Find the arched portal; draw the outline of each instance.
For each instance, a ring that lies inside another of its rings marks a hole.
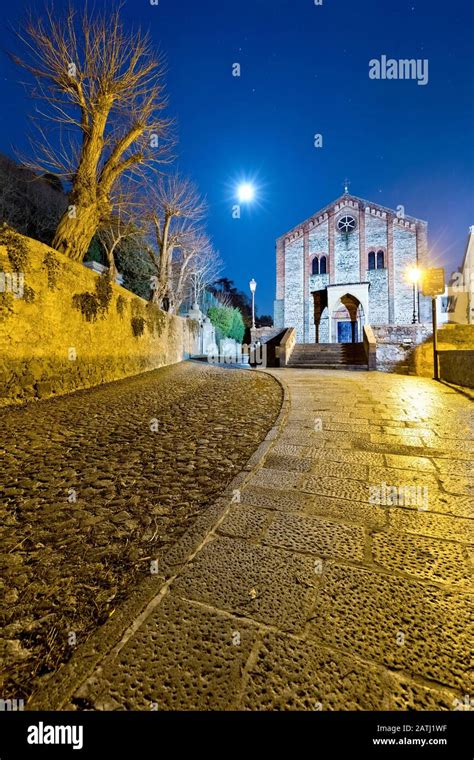
[[[333,342],[342,343],[354,343],[362,341],[363,337],[363,328],[365,320],[365,315],[363,306],[357,297],[350,293],[346,293],[338,299],[331,313]]]

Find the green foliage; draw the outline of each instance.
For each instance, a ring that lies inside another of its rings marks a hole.
[[[95,293],[87,292],[73,295],[72,301],[74,308],[80,310],[87,322],[95,321],[99,314],[104,315],[108,309],[112,298],[113,291],[108,271],[97,278],[95,286]]]
[[[131,238],[123,241],[118,248],[116,255],[116,262],[118,271],[123,275],[123,286],[137,295],[148,301],[150,298],[150,278],[157,273],[149,255],[147,254],[144,241],[140,241],[140,239]]]
[[[224,296],[226,300],[232,307],[236,308],[241,312],[245,326],[250,328],[252,320],[252,303],[249,295],[236,288],[233,281],[223,277],[216,281],[209,289],[217,298]]]
[[[230,307],[210,307],[208,311],[208,317],[215,328],[219,337],[229,337],[232,326],[232,310]]]
[[[87,292],[78,294],[74,294],[72,299],[73,307],[80,311],[88,322],[91,322],[96,320],[99,308],[97,297],[93,293]]]
[[[242,343],[245,332],[245,326],[241,312],[236,308],[232,308],[232,320],[231,329],[229,337],[235,339],[238,343]]]
[[[25,284],[24,286],[23,293],[23,298],[26,303],[30,303],[34,302],[36,294],[33,288]]]
[[[107,311],[112,298],[113,290],[109,274],[110,273],[106,272],[99,276],[96,282],[96,295],[100,310]]]
[[[84,258],[84,263],[94,261],[105,266],[108,266],[107,258],[102,246],[97,236],[94,236],[90,244],[86,255]]]
[[[156,304],[149,302],[146,307],[146,323],[150,333],[160,336],[162,333],[166,323],[166,315]]]
[[[131,325],[133,334],[135,337],[139,337],[143,335],[145,324],[145,319],[142,317],[133,317],[131,320]]]
[[[242,342],[245,331],[245,325],[240,309],[222,306],[218,307],[213,306],[208,309],[208,316],[211,322],[216,329],[218,339],[225,337],[233,338],[238,342]]]
[[[126,303],[126,299],[121,295],[119,295],[116,302],[116,307],[117,313],[121,316],[122,316],[125,310]]]
[[[28,264],[28,245],[23,237],[9,226],[5,224],[0,228],[0,245],[6,246],[9,260],[14,272],[25,272]]]
[[[48,288],[53,289],[56,287],[59,274],[61,268],[61,264],[55,256],[51,250],[44,256],[43,260],[43,264],[47,270]]]

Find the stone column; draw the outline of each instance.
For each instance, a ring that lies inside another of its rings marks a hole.
[[[394,321],[394,265],[393,242],[393,232],[394,218],[392,214],[387,214],[387,270],[388,292],[388,320],[391,325]]]
[[[360,278],[360,282],[364,282],[366,279],[366,271],[368,267],[367,260],[365,225],[365,209],[361,204],[359,207],[359,252],[360,260],[359,264]]]
[[[329,252],[329,284],[333,284],[336,282],[335,261],[335,240],[334,219],[335,215],[333,210],[329,211],[328,226]],[[330,335],[331,333],[331,327],[330,329]]]
[[[309,311],[310,307],[309,300],[309,230],[305,225],[303,233],[303,254],[304,258],[303,267],[304,274],[303,279],[303,290],[304,288],[303,297],[304,313],[303,322],[303,343],[310,343],[310,315]]]

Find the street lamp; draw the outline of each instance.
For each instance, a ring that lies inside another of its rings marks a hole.
[[[417,317],[416,303],[417,287],[417,283],[419,282],[421,275],[421,271],[416,267],[412,267],[408,272],[409,278],[413,284],[413,309],[412,324],[416,324],[419,319],[419,312],[418,315],[418,320]]]
[[[252,279],[249,284],[250,290],[252,294],[252,329],[255,329],[256,325],[255,324],[255,293],[257,285],[256,281],[252,277]]]

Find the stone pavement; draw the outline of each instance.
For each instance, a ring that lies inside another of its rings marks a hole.
[[[266,374],[231,370],[199,362],[185,362],[105,385],[3,411],[0,438],[2,469],[0,586],[4,592],[0,606],[0,696],[28,700],[39,675],[55,671],[92,632],[111,617],[150,574],[151,560],[161,551],[168,550],[213,503],[233,477],[239,473],[276,420],[283,400],[280,384]]]
[[[382,374],[299,370],[272,372],[286,386],[285,401],[277,424],[227,491],[160,562],[160,575],[147,580],[132,601],[75,655],[56,677],[41,686],[30,707],[132,710],[260,709],[341,710],[472,709],[474,691],[469,679],[470,637],[470,602],[469,545],[472,540],[473,472],[472,404],[452,388],[425,379]]]

